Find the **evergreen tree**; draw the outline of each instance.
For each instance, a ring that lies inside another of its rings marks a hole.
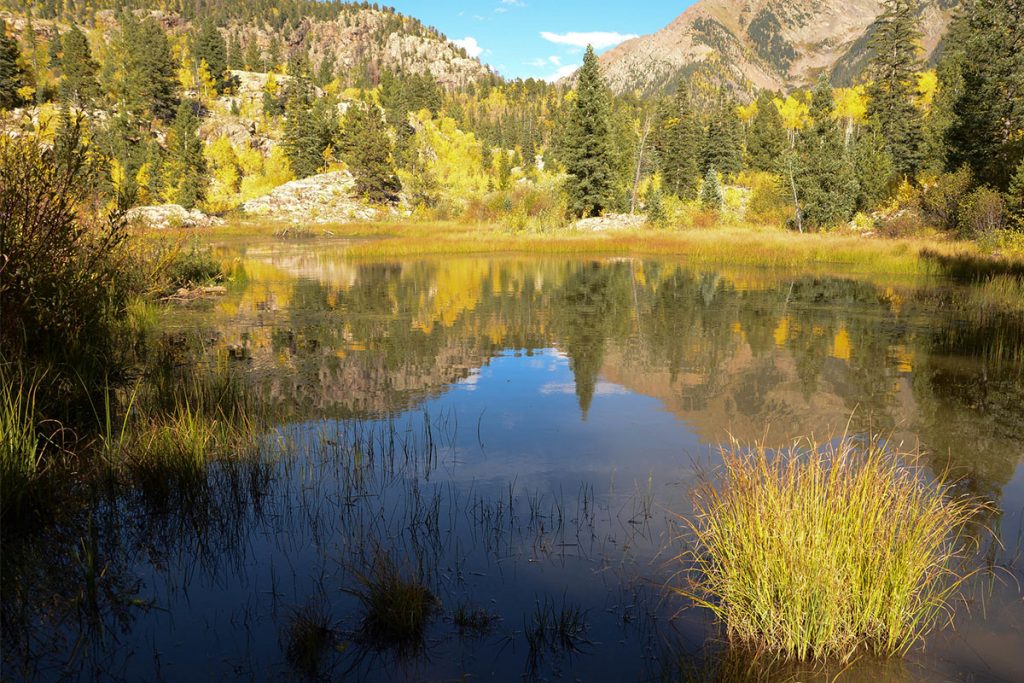
[[[667,191],[678,197],[685,199],[692,199],[696,197],[701,154],[702,132],[700,124],[690,104],[690,95],[681,85],[673,99],[664,101],[660,108],[654,143],[657,149],[660,168]]]
[[[577,75],[576,98],[572,104],[565,132],[565,166],[568,174],[567,189],[570,211],[576,216],[597,215],[614,203],[613,159],[610,136],[609,105],[609,94],[601,74],[597,59],[592,47],[588,45],[583,61],[583,65]]]
[[[656,227],[663,227],[667,219],[661,191],[655,182],[651,181],[645,195],[645,208],[647,216],[647,222]]]
[[[944,136],[948,147],[947,165],[950,170],[968,164],[977,179],[1001,190],[1007,189],[1013,172],[1024,155],[1024,21],[1024,2],[1003,0],[970,0],[950,29],[950,46],[945,58],[958,61],[960,84],[943,83],[943,87],[959,85],[953,105],[953,119]]]
[[[757,112],[751,122],[747,137],[746,161],[747,167],[753,170],[767,172],[778,172],[781,159],[788,145],[787,135],[780,115],[771,93],[763,90],[757,98]]]
[[[876,20],[870,42],[872,54],[869,69],[872,79],[867,92],[869,97],[868,118],[877,123],[898,173],[903,176],[913,177],[921,166],[924,156],[924,138],[923,117],[915,102],[917,73],[921,65],[918,54],[921,35],[919,28],[919,0],[884,0],[884,12]]]
[[[1019,163],[1012,178],[1009,183],[1007,201],[1007,208],[1016,223],[1017,230],[1024,230],[1024,158]]]
[[[309,97],[304,92],[294,91],[288,99],[286,107],[283,144],[293,173],[296,177],[303,178],[317,173],[324,164],[322,143],[313,114]]]
[[[197,63],[205,62],[214,80],[215,87],[218,93],[222,93],[228,84],[228,61],[227,46],[222,35],[214,23],[210,20],[205,20],[201,25],[195,39],[194,53]]]
[[[375,105],[366,103],[352,103],[346,111],[343,128],[345,141],[343,148],[345,159],[355,178],[357,191],[371,201],[378,203],[390,203],[396,201],[401,190],[401,184],[395,172],[392,159],[391,141],[379,110]]]
[[[176,64],[166,35],[158,23],[151,17],[140,23],[128,12],[120,17],[121,35],[116,48],[117,58],[123,66],[114,87],[121,106],[136,115],[150,114],[166,121],[174,118],[177,102],[177,85]]]
[[[318,67],[315,81],[318,86],[322,88],[334,80],[336,68],[336,60],[333,52],[327,52],[321,60]]]
[[[184,99],[179,105],[167,142],[167,158],[164,164],[170,200],[190,209],[205,199],[209,178],[203,145],[197,134],[199,122],[194,112],[194,103]]]
[[[250,71],[257,72],[263,72],[265,67],[260,49],[255,39],[248,41],[244,56],[245,68]]]
[[[238,34],[234,33],[229,40],[227,50],[227,60],[228,68],[232,70],[241,70],[245,68],[245,60]]]
[[[743,143],[742,124],[736,111],[735,102],[722,95],[714,111],[708,124],[704,142],[703,163],[702,167],[705,172],[712,166],[726,177],[731,177],[739,173],[742,169]]]
[[[717,170],[712,166],[707,169],[705,175],[701,193],[701,204],[704,209],[717,211],[720,210],[723,204],[723,198]]]
[[[874,122],[861,131],[854,141],[852,148],[853,169],[856,175],[858,188],[856,207],[857,211],[871,211],[889,196],[896,170],[895,165],[885,145],[885,140],[877,123]]]
[[[93,60],[87,38],[74,24],[70,29],[62,38],[62,56],[60,62],[63,77],[60,84],[60,92],[63,100],[80,107],[90,104],[101,95],[97,78],[98,64]]]
[[[850,219],[853,213],[858,191],[857,181],[849,158],[845,153],[843,135],[834,117],[834,103],[832,91],[827,76],[823,75],[813,91],[810,112],[814,124],[802,131],[798,142],[799,154],[797,185],[803,219],[809,227],[829,227]]]
[[[10,109],[22,104],[21,97],[18,91],[25,83],[26,76],[19,60],[20,52],[17,41],[7,34],[6,23],[0,19],[0,109]]]

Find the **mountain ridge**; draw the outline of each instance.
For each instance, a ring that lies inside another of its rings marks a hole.
[[[868,39],[872,25],[883,9],[881,0],[700,0],[659,31],[625,41],[599,57],[602,70],[611,88],[618,93],[637,91],[644,93],[673,88],[679,80],[701,74],[710,81],[726,84],[736,91],[752,93],[756,89],[786,91],[810,85],[824,71],[836,84],[845,85],[857,79],[866,63]],[[947,29],[958,0],[923,0],[921,4],[922,58],[933,55]]]

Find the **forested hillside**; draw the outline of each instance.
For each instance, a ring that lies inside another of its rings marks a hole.
[[[814,86],[785,92],[753,88],[750,100],[697,74],[645,95],[616,95],[592,51],[573,84],[503,80],[430,27],[383,6],[300,0],[237,2],[6,2],[0,58],[0,103],[7,128],[33,130],[49,140],[76,118],[87,128],[90,148],[106,169],[100,192],[113,207],[173,203],[219,215],[238,210],[291,180],[333,172],[351,173],[353,200],[419,217],[501,223],[513,229],[548,229],[578,216],[645,212],[650,225],[700,225],[715,221],[781,224],[803,231],[838,227],[894,236],[935,229],[972,237],[998,235],[1017,226],[1024,205],[1024,19],[1020,2],[971,0],[956,13],[939,62],[926,62],[922,5],[912,0],[887,0],[870,29],[863,74],[850,87],[834,87],[825,72]]]

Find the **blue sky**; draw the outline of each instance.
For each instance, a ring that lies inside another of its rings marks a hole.
[[[665,26],[695,0],[632,0],[628,2],[605,2],[585,0],[388,0],[384,3],[435,27],[506,77],[554,78],[572,72],[580,62],[586,43],[593,43],[599,53],[629,37],[653,32]]]

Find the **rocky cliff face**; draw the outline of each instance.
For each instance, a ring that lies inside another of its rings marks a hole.
[[[713,81],[724,82],[741,91],[751,91],[753,87],[785,90],[810,84],[824,71],[838,84],[850,83],[863,71],[871,25],[882,10],[881,0],[700,0],[659,32],[630,40],[600,56],[604,73],[614,91],[654,91],[698,73]],[[958,0],[923,0],[921,9],[924,57],[933,54],[946,30]]]
[[[251,24],[237,24],[221,31],[226,34],[239,35],[243,46],[254,40],[265,52],[276,35],[285,50],[305,50],[314,66],[329,54],[333,54],[337,67],[350,70],[364,64],[370,69],[400,71],[418,74],[429,74],[442,86],[452,88],[465,85],[491,73],[479,60],[469,57],[453,43],[414,20],[371,8],[362,8],[356,11],[343,14],[332,20],[303,19],[297,28],[280,32]]]

